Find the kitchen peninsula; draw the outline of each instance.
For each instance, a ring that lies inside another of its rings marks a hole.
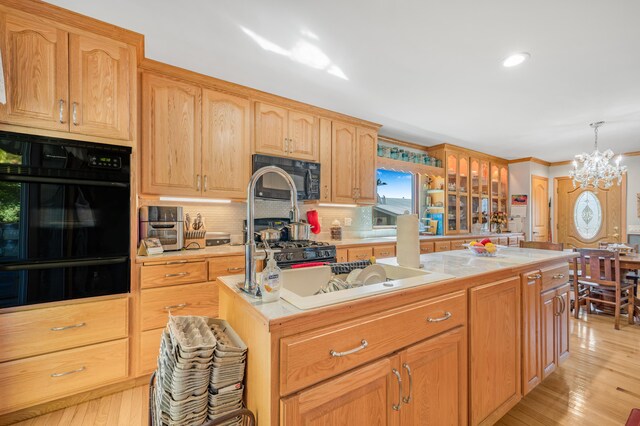
[[[265,424],[297,424],[311,418],[345,418],[357,420],[359,424],[373,424],[383,418],[390,424],[444,424],[492,424],[553,371],[568,356],[569,290],[569,261],[575,254],[508,247],[495,258],[476,258],[465,250],[421,255],[424,271],[448,274],[453,278],[341,303],[319,309],[301,310],[283,300],[264,304],[237,292],[235,285],[242,280],[241,276],[220,277],[220,315],[228,320],[250,348],[247,377],[247,404]],[[395,264],[395,258],[388,258],[383,264]],[[427,413],[428,418],[418,418],[419,413]]]

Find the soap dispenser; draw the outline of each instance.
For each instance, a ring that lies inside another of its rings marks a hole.
[[[267,264],[262,273],[260,285],[260,289],[262,296],[262,302],[268,302],[276,301],[280,298],[281,280],[281,270],[277,265],[273,255],[273,251],[269,251]]]

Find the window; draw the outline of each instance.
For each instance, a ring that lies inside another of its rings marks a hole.
[[[600,202],[593,192],[589,191],[585,191],[580,195],[578,197],[574,209],[574,222],[579,235],[586,240],[594,238],[600,229],[602,224],[602,211]]]
[[[392,171],[381,169],[377,169],[377,202],[373,209],[373,226],[396,226],[397,222],[397,216],[402,214],[407,210],[412,213],[415,211],[414,204],[414,176],[410,173]]]

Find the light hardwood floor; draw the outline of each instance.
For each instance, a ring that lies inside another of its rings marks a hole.
[[[571,320],[571,355],[568,361],[526,397],[496,424],[505,426],[522,425],[591,425],[596,426],[623,425],[631,409],[640,406],[640,326],[623,325],[620,331],[613,330],[613,317],[592,315],[587,318],[583,315],[580,320]],[[148,386],[142,386],[101,398],[18,423],[19,426],[118,425],[136,426],[147,424]]]

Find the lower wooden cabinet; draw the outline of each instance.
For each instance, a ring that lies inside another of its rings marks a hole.
[[[336,260],[338,263],[347,262],[348,262],[348,249],[337,249],[336,252]]]
[[[138,373],[151,373],[157,368],[157,359],[159,352],[161,338],[164,327],[156,329],[148,330],[140,333],[140,352],[138,360]]]
[[[433,253],[435,249],[434,247],[434,243],[432,242],[420,242],[420,253],[423,254]]]
[[[540,295],[541,305],[541,336],[542,380],[547,377],[569,356],[569,285],[568,283],[557,288],[546,291]]]
[[[434,251],[436,252],[449,251],[451,248],[450,241],[436,241],[434,244]]]
[[[348,261],[351,262],[353,261],[368,260],[373,256],[373,247],[360,247],[358,248],[352,248],[348,249]]]
[[[470,424],[474,425],[494,423],[520,401],[522,395],[521,382],[521,300],[520,281],[519,276],[472,288],[469,292],[470,296],[469,316],[470,320],[469,342],[470,350]]]
[[[522,327],[522,367],[523,375],[522,388],[523,396],[527,394],[542,381],[540,343],[541,339],[540,332],[540,325],[541,307],[540,303],[541,281],[541,270],[534,270],[521,275],[522,289],[522,316],[523,320]]]
[[[373,248],[373,256],[377,259],[387,258],[396,256],[396,247],[394,243],[393,245],[375,246]]]

